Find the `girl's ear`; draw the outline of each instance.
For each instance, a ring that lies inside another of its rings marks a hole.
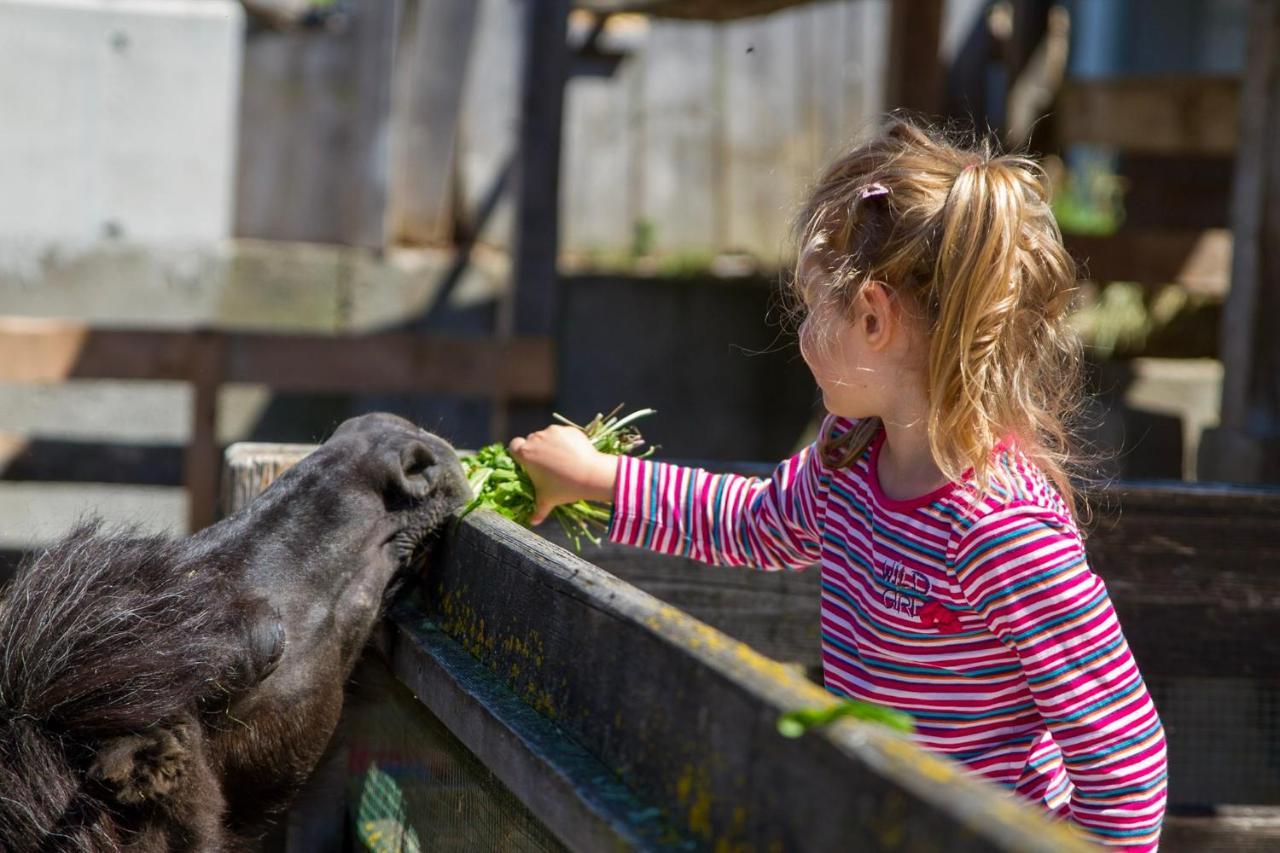
[[[894,320],[893,309],[893,301],[887,287],[880,281],[869,281],[861,288],[858,298],[861,310],[858,316],[858,324],[865,337],[868,346],[874,350],[880,350],[888,345]]]

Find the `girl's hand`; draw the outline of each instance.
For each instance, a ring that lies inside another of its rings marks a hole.
[[[531,524],[541,523],[556,506],[581,500],[613,501],[617,458],[597,450],[581,430],[570,426],[554,425],[524,437],[516,437],[508,444],[508,451],[524,468],[534,485],[536,502]]]

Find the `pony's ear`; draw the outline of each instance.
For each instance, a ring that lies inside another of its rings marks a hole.
[[[204,759],[197,739],[200,735],[199,727],[192,721],[181,721],[137,734],[118,737],[103,742],[88,770],[89,778],[101,783],[119,803],[129,806],[160,802],[168,799],[192,777],[201,775],[199,765]]]

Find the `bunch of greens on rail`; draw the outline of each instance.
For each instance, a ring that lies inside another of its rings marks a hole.
[[[535,490],[527,474],[502,444],[492,444],[460,459],[475,497],[463,512],[463,516],[478,507],[488,508],[526,527],[535,509]],[[579,425],[559,414],[554,416],[559,422],[582,430],[597,449],[611,455],[637,455],[640,459],[652,455],[654,448],[637,453],[644,444],[643,438],[633,425],[636,420],[654,413],[653,409],[643,409],[619,418],[620,405],[607,415],[598,414],[585,425]],[[576,549],[580,551],[583,538],[600,545],[600,534],[608,527],[610,508],[597,502],[579,501],[555,507],[552,514]]]
[[[786,737],[793,738],[799,737],[809,730],[826,726],[841,718],[846,717],[880,724],[907,734],[914,733],[914,722],[910,715],[889,707],[853,699],[847,699],[823,709],[803,709],[790,711],[781,715],[777,723],[778,732]]]

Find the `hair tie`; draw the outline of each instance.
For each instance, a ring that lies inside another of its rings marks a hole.
[[[870,198],[889,195],[891,191],[878,181],[867,185],[861,188],[858,193],[860,200],[865,200]]]

